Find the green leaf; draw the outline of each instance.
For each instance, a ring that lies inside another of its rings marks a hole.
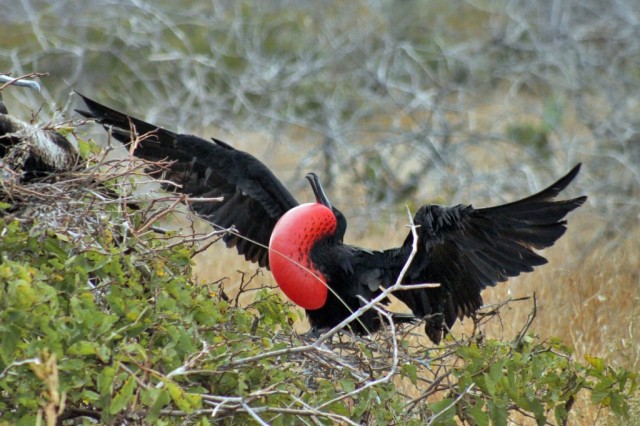
[[[496,395],[496,384],[491,377],[491,375],[485,373],[482,377],[484,378],[484,386],[489,395],[493,397]]]
[[[566,420],[568,417],[568,413],[564,405],[557,405],[554,409],[554,415],[557,424],[564,424]]]
[[[348,407],[341,401],[337,401],[329,406],[330,410],[335,413],[343,416],[348,417],[350,414]]]
[[[190,414],[195,409],[200,408],[202,404],[200,395],[187,393],[179,386],[175,383],[170,381],[166,381],[165,385],[172,399],[178,407],[180,409]]]
[[[354,381],[350,379],[346,379],[346,380],[341,381],[341,385],[344,392],[347,393],[353,392],[355,389],[355,385]]]
[[[492,425],[499,426],[506,426],[507,420],[508,415],[506,405],[503,401],[499,400],[493,400],[488,403],[490,417]]]
[[[104,368],[99,374],[97,380],[98,390],[101,395],[111,395],[111,387],[115,376],[116,370],[114,367],[109,366]]]
[[[413,385],[417,385],[417,366],[413,364],[407,363],[402,365],[402,374],[410,380]]]
[[[474,421],[477,426],[489,426],[490,422],[489,415],[485,410],[481,400],[477,400],[469,407],[468,405],[465,410],[465,411]]]
[[[109,412],[112,415],[116,414],[123,410],[127,404],[131,401],[136,384],[135,378],[132,376],[130,376],[125,383],[119,392],[115,396],[111,402]]]
[[[598,357],[593,357],[585,354],[585,358],[588,363],[598,372],[603,372],[605,368],[605,364],[603,359]]]
[[[610,397],[612,385],[615,383],[615,379],[610,377],[606,377],[599,382],[595,385],[592,391],[591,398],[594,403],[604,403],[608,405],[609,401],[607,399]]]
[[[171,397],[168,391],[164,388],[157,389],[155,388],[144,390],[143,395],[147,400],[147,403],[150,407],[147,418],[147,420],[151,423],[158,419],[161,410],[171,402]]]
[[[433,412],[433,416],[437,418],[437,424],[455,424],[454,419],[455,413],[455,406],[453,403],[452,405],[453,399],[449,398],[445,398],[437,402],[428,404],[429,409]]]
[[[87,355],[92,355],[96,353],[96,349],[97,343],[93,342],[82,341],[77,343],[73,345],[69,348],[69,355],[80,355],[82,356]]]
[[[35,415],[31,414],[27,414],[20,418],[15,424],[15,426],[31,426],[36,425],[38,424],[38,420]],[[41,423],[41,417],[39,420],[40,420]]]
[[[90,390],[86,389],[81,393],[80,398],[80,400],[87,404],[91,402],[98,401],[100,397],[100,395],[95,392],[94,392]]]

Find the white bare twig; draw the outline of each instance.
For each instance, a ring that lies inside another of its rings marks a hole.
[[[35,357],[37,358],[33,358],[17,361],[15,361],[6,366],[6,368],[1,372],[0,373],[0,379],[3,379],[8,373],[12,368],[23,365],[28,364],[41,364],[42,362],[39,358]]]
[[[475,383],[472,383],[462,392],[446,407],[439,412],[430,417],[429,422],[428,420],[427,426],[433,425],[435,421],[444,413],[456,404],[468,393],[475,387]]]

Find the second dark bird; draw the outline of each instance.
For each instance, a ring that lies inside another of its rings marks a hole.
[[[59,172],[71,169],[78,160],[78,150],[66,137],[54,130],[42,126],[25,122],[9,114],[0,94],[0,158],[4,164],[13,170],[21,173],[23,179],[27,180],[32,177],[38,177],[54,172]],[[0,75],[0,86],[3,88],[11,85],[31,88],[39,91],[40,87],[37,82],[26,79],[14,79],[5,75]]]
[[[88,109],[79,113],[98,122],[110,130],[114,138],[126,144],[142,135],[133,152],[136,157],[153,161],[168,160],[172,162],[164,178],[178,184],[167,188],[194,197],[224,197],[222,202],[195,203],[190,206],[196,214],[220,228],[235,228],[238,234],[228,233],[223,238],[228,247],[233,247],[248,260],[270,269],[281,289],[296,303],[305,308],[313,332],[335,326],[386,288],[394,284],[411,252],[413,239],[411,232],[400,247],[376,251],[345,244],[343,240],[347,225],[345,217],[329,200],[323,190],[318,176],[313,173],[307,175],[316,199],[316,203],[300,204],[267,167],[253,156],[216,139],[210,141],[191,135],[176,133],[131,117],[81,95]],[[565,216],[585,202],[586,196],[559,201],[555,198],[579,174],[579,164],[565,176],[541,192],[518,201],[494,207],[476,209],[470,205],[448,207],[425,205],[419,208],[413,220],[417,227],[418,251],[402,281],[407,284],[439,283],[439,287],[394,292],[395,296],[408,306],[416,318],[425,320],[425,332],[433,342],[439,343],[458,318],[473,315],[482,305],[481,290],[548,262],[534,251],[553,245],[566,231]],[[375,332],[381,325],[381,318],[375,310],[368,310],[349,326],[357,333]],[[398,314],[395,319],[402,321],[406,318]]]

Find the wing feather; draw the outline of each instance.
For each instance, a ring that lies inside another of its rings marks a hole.
[[[566,231],[566,221],[562,220],[567,214],[584,203],[586,196],[560,201],[553,200],[575,177],[580,169],[579,164],[565,176],[543,191],[518,201],[494,207],[475,209],[469,205],[460,205],[449,207],[426,205],[420,208],[413,219],[418,228],[419,249],[404,279],[404,284],[441,283],[438,289],[420,289],[398,292],[394,294],[409,307],[417,317],[427,317],[425,328],[428,336],[437,343],[458,318],[473,315],[482,305],[481,291],[488,286],[493,286],[548,262],[534,250],[552,246]],[[382,264],[386,259],[388,270],[398,272],[408,255],[412,240],[410,233],[402,248],[383,251],[375,261]],[[393,283],[393,276],[387,275],[386,285]]]
[[[78,93],[84,101],[89,111],[77,111],[84,116],[94,119],[110,131],[114,138],[127,145],[139,137],[133,155],[151,161],[170,160],[168,170],[150,170],[151,175],[159,175],[177,185],[166,185],[166,189],[177,191],[193,197],[223,197],[223,201],[194,203],[189,206],[197,214],[220,228],[234,227],[240,235],[228,234],[223,237],[227,247],[233,247],[248,260],[268,267],[268,246],[271,233],[277,221],[284,213],[299,204],[293,196],[264,164],[250,154],[236,149],[217,139],[210,141],[192,135],[178,134],[111,109]]]

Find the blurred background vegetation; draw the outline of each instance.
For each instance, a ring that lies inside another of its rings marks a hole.
[[[274,164],[293,188],[303,188],[302,173],[315,168],[328,185],[362,187],[364,192],[347,191],[338,203],[352,217],[379,216],[379,206],[393,205],[402,215],[404,202],[497,202],[539,187],[581,160],[586,165],[580,189],[591,196],[592,213],[608,239],[637,223],[640,149],[637,87],[640,82],[640,5],[632,0],[614,1],[441,1],[437,0],[324,2],[272,1],[149,2],[142,0],[97,2],[19,0],[1,13],[0,70],[16,75],[34,71],[47,72],[42,95],[12,91],[26,108],[41,106],[40,118],[69,114],[78,101],[70,96],[71,88],[161,125],[203,135],[222,136]],[[258,144],[250,139],[251,133],[263,137]]]
[[[539,189],[581,161],[585,167],[568,195],[589,195],[589,204],[571,217],[568,237],[548,255],[553,264],[513,286],[528,294],[536,290],[541,311],[534,330],[544,336],[561,336],[581,354],[606,355],[628,368],[637,370],[640,348],[636,342],[640,291],[639,203],[640,191],[640,3],[635,0],[526,0],[288,1],[203,1],[193,2],[126,0],[18,0],[0,7],[0,71],[20,75],[35,71],[47,73],[41,94],[16,89],[2,92],[11,110],[25,117],[37,111],[39,121],[77,119],[72,110],[79,105],[72,88],[131,114],[174,130],[221,138],[262,158],[303,201],[311,199],[302,176],[311,169],[321,174],[334,202],[349,218],[350,240],[378,248],[405,237],[405,204],[413,209],[425,203],[488,205],[511,200]],[[204,268],[217,279],[226,272],[212,268],[210,259]],[[494,295],[511,296],[511,287],[501,286]]]

